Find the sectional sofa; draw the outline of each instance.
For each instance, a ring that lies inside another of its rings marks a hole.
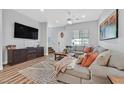
[[[116,52],[115,54],[113,53],[112,53],[108,63],[105,66],[104,63],[100,63],[99,65],[99,63],[96,57],[96,60],[88,67],[81,67],[80,65],[76,64],[74,68],[75,69],[67,69],[65,73],[60,73],[58,76],[57,80],[63,82],[71,84],[109,84],[111,83],[109,79],[108,80],[108,76],[115,76],[124,77],[124,56],[121,54]],[[98,45],[95,49],[94,47],[94,51],[98,51],[100,53],[99,55],[104,52],[111,51],[106,49],[105,49],[99,46]]]

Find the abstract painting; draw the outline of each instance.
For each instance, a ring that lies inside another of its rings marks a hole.
[[[111,15],[100,24],[100,40],[106,40],[118,38],[118,10],[116,9]]]

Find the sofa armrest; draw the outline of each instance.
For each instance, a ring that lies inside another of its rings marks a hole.
[[[107,77],[107,75],[117,76],[122,77],[124,77],[124,71],[121,71],[116,68],[111,67],[107,66],[101,66],[97,64],[92,65],[91,67],[89,67],[90,72],[91,70],[91,77],[94,76]]]

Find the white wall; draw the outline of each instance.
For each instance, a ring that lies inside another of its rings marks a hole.
[[[106,48],[110,49],[115,52],[117,52],[124,53],[124,9],[120,9],[122,10],[119,10],[119,34],[117,39],[113,39],[109,40],[99,41],[99,45],[100,45]],[[108,10],[104,10],[99,20],[99,26],[100,24],[100,23],[104,21],[110,14],[111,16],[111,13],[115,10],[111,9],[106,9]]]
[[[43,37],[41,41],[40,38],[45,36],[43,35],[45,34],[41,34],[39,34],[43,32],[44,33],[44,30],[47,30],[45,29],[41,29],[41,26],[44,25],[28,17],[13,10],[8,9],[4,9],[6,10],[3,10],[3,40],[4,44],[3,51],[3,61],[5,65],[7,62],[7,52],[5,46],[10,45],[8,44],[12,45],[12,44],[16,45],[16,48],[20,48],[31,47],[36,47],[38,42],[39,43],[40,43],[41,46],[43,46],[45,45],[40,42],[43,40]],[[24,39],[14,38],[14,22],[16,22],[27,25],[28,26],[34,27],[39,29],[39,33],[38,40]],[[48,27],[46,26],[45,26],[46,28]]]
[[[3,69],[2,64],[2,44],[3,46],[2,39],[2,9],[0,9],[0,70],[2,70]]]
[[[48,55],[48,35],[47,37],[48,33],[47,26],[47,22],[43,22],[39,24],[40,30],[41,30],[39,34],[40,36],[39,43],[40,41],[40,46],[44,46],[44,54],[47,55]]]
[[[54,51],[61,51],[65,48],[66,44],[66,38],[68,34],[65,34],[68,32],[65,31],[65,27],[57,27],[55,28],[49,28],[48,31],[48,37],[49,37],[51,41],[50,45],[48,42],[49,45],[47,46],[52,47],[56,50]],[[64,32],[64,37],[62,38],[60,37],[60,33],[63,32]],[[58,42],[60,42],[60,46],[59,48]]]
[[[64,27],[49,28],[48,35],[48,36],[51,40],[51,42],[53,42],[48,45],[49,46],[53,47],[56,51],[60,50],[61,52],[65,47],[67,45],[71,45],[72,35],[72,31],[77,30],[83,31],[86,30],[90,31],[89,32],[89,36],[90,34],[89,39],[90,37],[89,41],[90,45],[96,46],[98,43],[98,22],[96,21],[91,21],[89,22],[79,23],[71,25],[63,26]],[[60,38],[60,32],[64,32],[64,37],[62,38]],[[58,42],[62,43],[60,44],[60,48],[58,50]]]

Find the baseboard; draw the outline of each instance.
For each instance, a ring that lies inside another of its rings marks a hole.
[[[47,56],[49,54],[45,53],[44,52],[44,56]]]
[[[46,53],[43,54],[47,56],[48,54],[48,53],[47,51]]]
[[[0,70],[3,70],[3,66],[0,66]]]

